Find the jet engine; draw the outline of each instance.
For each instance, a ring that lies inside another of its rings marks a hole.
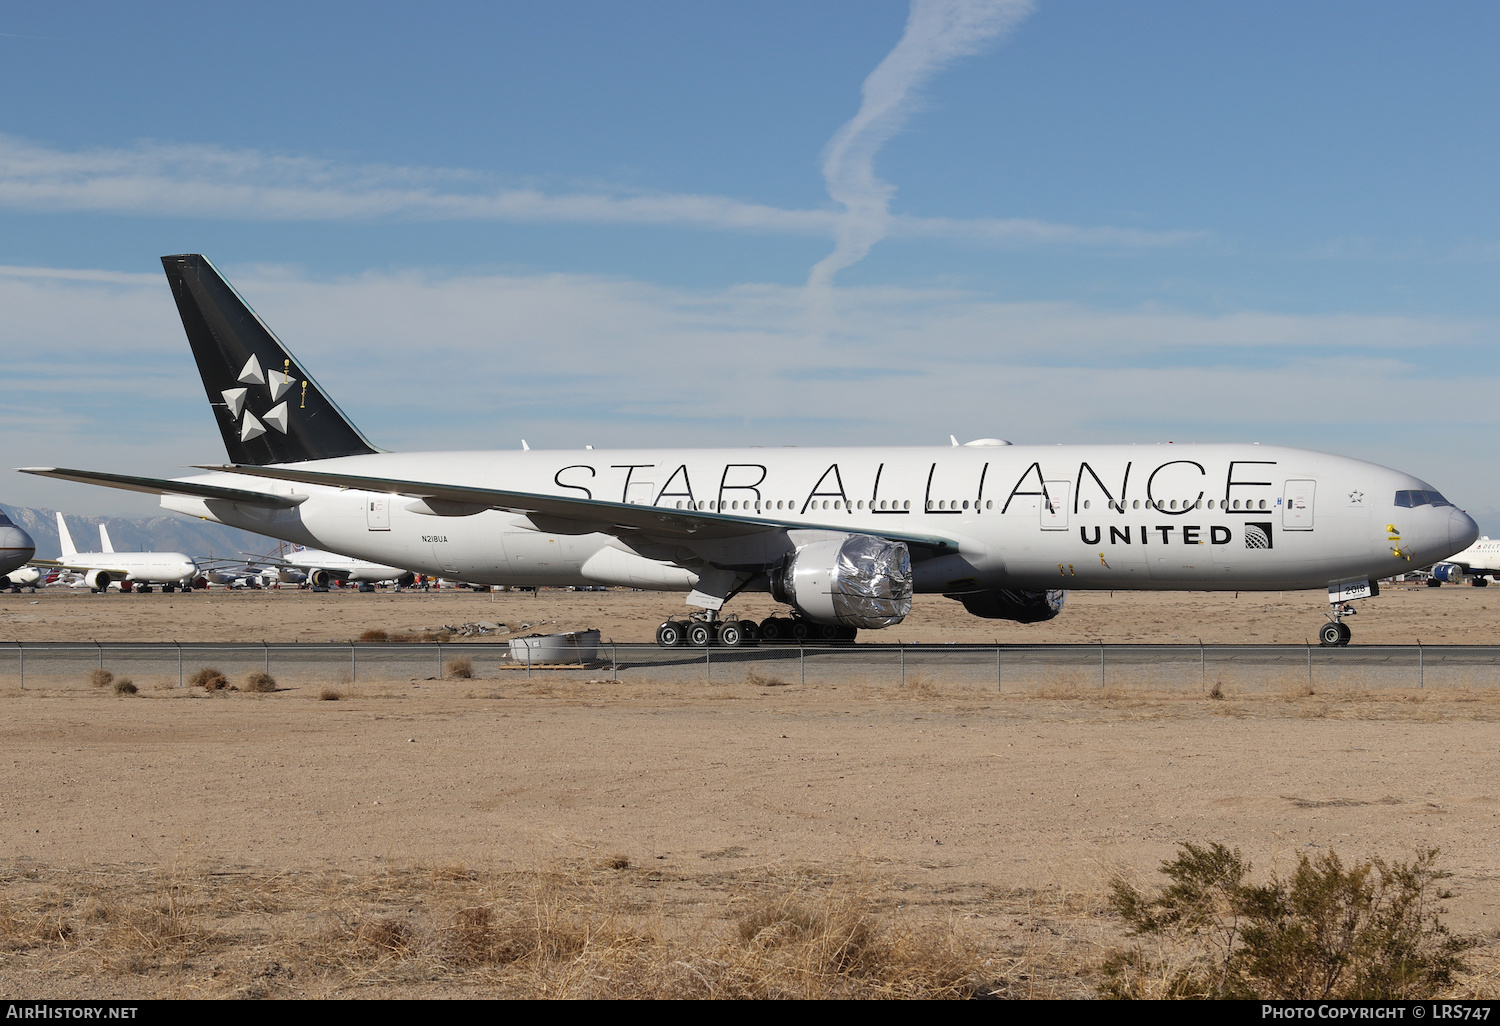
[[[1050,620],[1059,614],[1065,602],[1066,590],[1031,591],[1027,590],[993,589],[988,591],[948,596],[960,600],[969,613],[982,618],[1011,620],[1022,623],[1032,623]]]
[[[114,579],[109,573],[103,570],[96,569],[86,572],[84,582],[92,591],[99,592],[105,591]]]
[[[1432,566],[1432,574],[1434,579],[1447,583],[1461,583],[1465,577],[1461,566],[1451,563],[1440,563]]]
[[[772,595],[779,601],[793,605],[807,618],[816,622],[875,630],[900,623],[911,610],[913,587],[909,550],[905,543],[859,534],[801,546],[770,573]]]

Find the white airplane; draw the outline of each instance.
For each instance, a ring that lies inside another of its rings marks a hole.
[[[103,593],[114,583],[121,585],[122,591],[127,583],[137,591],[150,593],[154,584],[161,584],[163,592],[171,592],[180,587],[186,592],[199,574],[199,569],[193,559],[181,553],[169,552],[115,552],[104,524],[99,524],[101,552],[79,552],[74,544],[62,513],[58,511],[57,516],[61,554],[57,560],[31,560],[33,566],[58,568],[83,574],[83,583],[96,593]]]
[[[180,254],[162,260],[231,463],[176,481],[61,468],[25,468],[29,473],[159,494],[163,507],[282,539],[450,579],[509,585],[613,585],[687,592],[686,603],[702,610],[691,623],[670,619],[657,631],[660,644],[742,644],[755,626],[719,613],[741,590],[768,591],[794,613],[762,622],[761,633],[840,637],[901,622],[915,592],[946,594],[976,616],[1031,622],[1058,615],[1066,588],[1204,591],[1327,589],[1332,611],[1319,636],[1325,645],[1348,644],[1347,600],[1377,595],[1379,579],[1446,558],[1478,537],[1475,522],[1420,479],[1379,465],[1305,450],[1249,444],[1013,446],[994,439],[932,448],[776,448],[390,453],[373,447],[206,258]]]
[[[309,548],[300,544],[292,546],[283,557],[255,557],[255,562],[268,562],[277,567],[284,583],[295,581],[299,575],[314,588],[325,588],[335,581],[363,583],[393,583],[400,588],[415,582],[415,574],[401,568],[373,562],[324,550]]]
[[[26,531],[13,523],[4,512],[0,509],[0,589],[19,591],[21,586],[34,584],[40,577],[40,572],[25,566],[35,554],[34,541]]]
[[[1433,566],[1429,585],[1438,586],[1442,583],[1459,583],[1466,577],[1471,578],[1473,586],[1486,587],[1491,577],[1500,580],[1500,541],[1485,536],[1479,539],[1466,549]]]

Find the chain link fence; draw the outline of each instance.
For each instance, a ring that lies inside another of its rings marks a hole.
[[[607,680],[669,683],[850,684],[960,687],[1006,691],[1069,690],[1088,688],[1245,693],[1307,687],[1313,689],[1488,687],[1500,685],[1500,647],[1484,646],[1297,646],[1091,645],[998,646],[869,644],[842,646],[765,645],[734,649],[601,644],[595,660],[561,665],[529,665],[511,658],[506,644],[354,643],[330,644],[0,643],[0,688],[89,689],[91,670],[104,669],[144,687],[187,686],[196,670],[212,666],[235,683],[256,670],[272,674],[284,687],[441,678],[468,663],[474,678],[500,681],[531,678],[571,681]]]

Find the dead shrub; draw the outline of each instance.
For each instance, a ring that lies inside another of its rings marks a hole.
[[[788,686],[788,682],[776,677],[760,673],[756,669],[752,668],[746,671],[745,681],[748,685],[758,687],[775,687]]]
[[[333,688],[326,687],[320,690],[318,697],[319,701],[337,701],[341,700],[345,697],[344,693]]]
[[[260,693],[271,693],[278,690],[277,682],[274,677],[263,671],[254,671],[247,676],[241,689],[242,691]]]
[[[1177,858],[1160,866],[1170,883],[1149,894],[1118,878],[1113,881],[1110,905],[1134,935],[1158,941],[1155,952],[1139,947],[1110,954],[1103,963],[1105,996],[1127,998],[1223,998],[1297,1000],[1416,1000],[1434,996],[1468,968],[1462,956],[1476,941],[1453,936],[1441,920],[1441,901],[1452,895],[1440,883],[1451,874],[1436,869],[1436,848],[1420,853],[1414,862],[1389,865],[1378,858],[1346,867],[1337,852],[1327,851],[1313,859],[1300,852],[1296,869],[1288,880],[1274,874],[1266,885],[1248,884],[1249,865],[1238,851],[1213,842],[1207,848],[1184,842]]]
[[[132,695],[137,694],[139,689],[130,678],[119,678],[113,682],[113,690],[116,695]]]
[[[367,958],[384,959],[409,957],[414,951],[416,946],[415,932],[411,924],[405,920],[389,918],[379,918],[358,924],[353,941],[353,946],[357,954]]]
[[[114,681],[114,676],[112,672],[101,668],[93,668],[88,675],[88,681],[93,687],[100,688],[108,687]]]
[[[364,642],[385,642],[391,639],[388,633],[385,629],[372,628],[366,630],[359,636],[358,640]]]
[[[1216,701],[1222,701],[1225,697],[1221,682],[1216,681],[1212,688],[1207,692],[1207,697]]]
[[[465,656],[461,656],[447,661],[446,668],[446,676],[458,679],[471,679],[474,674],[472,658]]]
[[[188,682],[190,686],[201,687],[209,691],[222,690],[228,687],[229,683],[228,679],[220,669],[209,667],[202,667],[192,674]]]

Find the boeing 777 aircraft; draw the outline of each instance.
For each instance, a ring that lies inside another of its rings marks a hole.
[[[252,562],[269,564],[276,568],[284,583],[305,580],[314,588],[326,588],[333,582],[378,583],[393,582],[398,588],[410,585],[415,581],[415,574],[400,568],[371,562],[332,552],[293,545],[285,555],[280,557],[261,556],[253,557]]]
[[[84,582],[93,592],[104,593],[113,582],[130,583],[139,592],[150,593],[154,584],[161,584],[163,592],[172,592],[180,587],[187,592],[200,572],[194,560],[181,553],[141,552],[115,552],[105,526],[99,525],[102,552],[80,552],[76,549],[62,513],[58,511],[57,516],[61,554],[57,560],[32,560],[33,565],[52,567],[83,573]]]
[[[707,611],[691,622],[668,620],[657,633],[661,644],[742,644],[757,627],[719,613],[742,590],[768,591],[794,613],[759,625],[765,633],[838,637],[898,623],[909,613],[913,592],[946,594],[980,617],[1037,622],[1057,615],[1066,589],[1279,590],[1326,588],[1333,610],[1319,637],[1328,646],[1349,643],[1344,602],[1377,594],[1379,578],[1432,563],[1468,546],[1478,534],[1475,522],[1420,479],[1379,465],[1305,450],[1251,444],[1014,446],[997,440],[930,448],[778,448],[390,453],[373,447],[203,255],[176,255],[162,261],[231,463],[175,481],[59,468],[26,468],[46,476],[161,494],[163,507],[293,542],[478,584],[625,586],[687,592],[687,604]]]
[[[1500,579],[1500,540],[1493,540],[1486,536],[1479,539],[1466,549],[1437,564],[1432,568],[1433,576],[1431,581],[1439,584],[1443,582],[1457,583],[1467,576],[1475,586],[1486,587],[1491,577]]]

